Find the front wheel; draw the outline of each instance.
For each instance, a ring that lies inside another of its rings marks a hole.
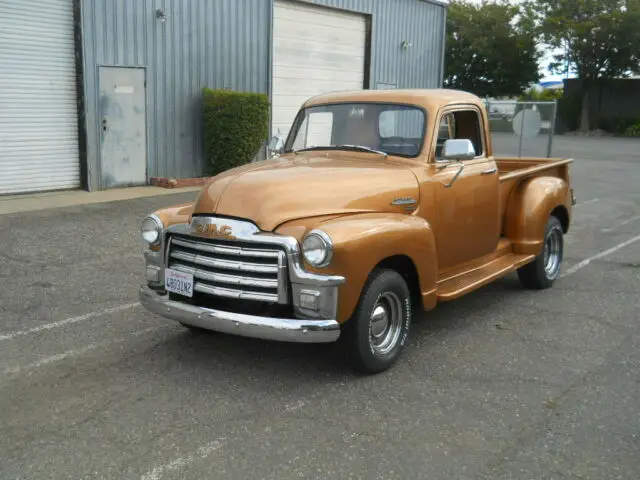
[[[518,275],[521,282],[525,287],[533,289],[542,289],[549,288],[558,277],[563,258],[564,241],[562,225],[556,216],[551,216],[548,221],[545,231],[544,244],[542,250],[534,261],[518,269]]]
[[[408,336],[411,319],[411,298],[409,289],[403,277],[395,271],[386,269],[380,269],[373,272],[365,287],[358,306],[354,314],[345,327],[345,334],[350,362],[356,370],[366,373],[379,373],[391,367],[399,357]]]

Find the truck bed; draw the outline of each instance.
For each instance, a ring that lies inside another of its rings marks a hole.
[[[519,158],[499,157],[495,158],[501,182],[531,176],[536,176],[540,173],[546,176],[556,176],[567,179],[568,167],[566,166],[574,161],[570,158],[548,158],[526,157]]]
[[[509,197],[514,188],[525,178],[540,176],[548,176],[561,178],[569,182],[569,165],[574,160],[570,158],[553,158],[531,157],[514,158],[504,157],[496,157],[495,161],[499,172],[499,176],[501,184],[501,211],[504,212]]]

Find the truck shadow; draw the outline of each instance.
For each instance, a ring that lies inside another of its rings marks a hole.
[[[300,344],[268,341],[212,332],[195,333],[186,330],[157,346],[159,354],[173,358],[184,368],[190,370],[203,370],[212,374],[216,372],[225,372],[225,377],[238,375],[245,376],[269,371],[271,376],[282,377],[314,377],[318,375],[333,377],[357,376],[349,367],[344,354],[344,346],[340,341],[330,344]],[[507,277],[452,302],[440,304],[434,311],[415,313],[409,342],[403,355],[411,354],[410,350],[415,347],[428,348],[431,336],[446,336],[448,332],[468,328],[475,322],[490,321],[503,295],[514,295],[522,289],[516,277]]]

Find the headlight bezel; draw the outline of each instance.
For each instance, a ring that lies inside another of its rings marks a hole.
[[[160,245],[162,241],[162,233],[164,229],[164,225],[158,216],[153,214],[147,216],[142,220],[140,228],[140,232],[143,240],[148,246],[153,247]],[[153,222],[157,236],[154,241],[149,241],[145,236],[145,231],[149,232],[152,230],[144,230],[145,222]]]
[[[331,262],[334,248],[332,239],[327,233],[321,230],[314,229],[304,237],[301,243],[301,250],[303,258],[309,265],[315,268],[323,268],[328,266]],[[307,256],[307,249],[305,245],[307,241],[316,239],[321,243],[325,253],[321,261],[314,261]]]

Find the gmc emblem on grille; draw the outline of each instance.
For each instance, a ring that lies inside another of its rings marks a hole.
[[[212,237],[222,237],[230,239],[233,239],[232,232],[232,228],[226,225],[206,224],[196,223],[194,227],[195,232],[202,235],[206,235]]]

